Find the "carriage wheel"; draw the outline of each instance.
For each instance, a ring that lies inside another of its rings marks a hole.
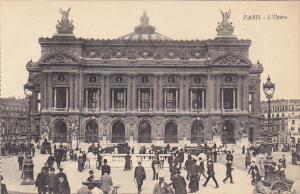
[[[271,190],[276,190],[285,191],[289,191],[289,187],[287,183],[281,180],[279,180],[275,181],[275,182],[271,184]]]

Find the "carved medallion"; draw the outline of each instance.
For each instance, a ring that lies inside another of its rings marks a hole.
[[[247,62],[236,56],[230,55],[227,55],[220,57],[215,60],[214,60],[213,64],[216,65],[248,65]]]

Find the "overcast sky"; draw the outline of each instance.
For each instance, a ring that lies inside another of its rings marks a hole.
[[[0,1],[1,5],[1,97],[8,97],[12,96],[24,97],[23,86],[26,82],[28,77],[25,66],[30,59],[37,61],[40,56],[40,46],[38,42],[38,37],[51,37],[56,31],[55,25],[60,18],[59,8],[66,9],[72,7],[69,18],[73,20],[75,26],[74,33],[76,37],[107,39],[117,38],[133,31],[134,27],[140,23],[139,19],[145,9],[150,19],[150,24],[156,27],[156,31],[173,39],[213,39],[216,34],[217,23],[221,21],[220,9],[226,11],[230,9],[232,13],[230,19],[235,28],[234,34],[239,38],[252,40],[249,55],[250,60],[254,63],[258,60],[264,65],[264,71],[261,78],[264,83],[268,74],[276,85],[275,98],[280,99],[300,98],[300,2],[225,2],[213,2],[179,1],[175,2],[167,1],[147,1],[143,2],[135,1],[118,1],[111,2],[97,1]],[[260,15],[261,19],[253,20],[245,20],[245,15]],[[278,15],[288,17],[281,20],[267,19],[271,15]],[[261,99],[264,100],[264,94]]]

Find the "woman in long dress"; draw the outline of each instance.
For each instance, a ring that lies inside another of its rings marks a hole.
[[[82,153],[80,152],[78,156],[78,171],[80,172],[84,169],[85,161],[85,160]]]

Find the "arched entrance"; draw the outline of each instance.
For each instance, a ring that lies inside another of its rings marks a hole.
[[[223,124],[222,137],[222,143],[225,144],[235,144],[235,126],[232,121],[226,120],[225,120]]]
[[[67,142],[67,127],[66,123],[62,120],[57,121],[54,125],[54,139],[53,137],[54,142]]]
[[[120,143],[125,142],[125,127],[123,123],[119,121],[118,121],[112,125],[112,143]]]
[[[153,142],[151,140],[151,125],[146,121],[144,121],[140,123],[138,127],[138,143],[149,143]]]
[[[170,122],[166,124],[165,129],[165,143],[178,143],[178,129],[177,125],[174,122]]]
[[[204,143],[204,128],[201,122],[201,121],[196,120],[198,121],[196,121],[192,124],[191,131],[191,143],[200,143],[200,144]]]
[[[98,124],[93,120],[89,121],[86,125],[85,134],[85,142],[88,143],[94,143],[98,142]]]

